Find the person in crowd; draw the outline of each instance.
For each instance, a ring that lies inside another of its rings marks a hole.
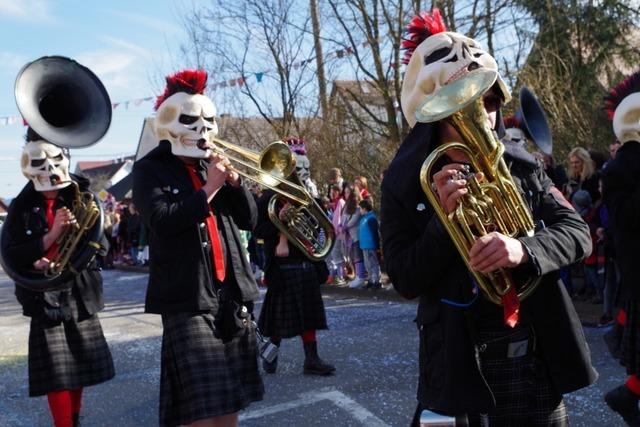
[[[311,261],[295,246],[289,242],[287,236],[280,231],[269,218],[268,205],[274,194],[274,190],[266,190],[258,201],[259,219],[255,232],[258,237],[264,239],[266,256],[265,275],[267,290],[258,321],[258,326],[264,336],[269,337],[272,343],[280,347],[282,339],[300,336],[302,341],[305,356],[303,366],[303,375],[330,375],[334,373],[335,367],[319,358],[316,331],[328,329],[325,310],[321,293],[321,284],[325,283],[329,275],[325,261]],[[306,140],[291,135],[285,141],[298,160],[309,165],[306,155]],[[263,367],[266,373],[276,374],[278,364],[278,357],[271,361],[263,360]],[[276,206],[280,218],[284,219],[292,205],[288,204]],[[301,173],[296,169],[295,174]]]
[[[341,187],[335,183],[331,188],[330,195],[330,216],[334,229],[336,242],[335,242],[327,262],[330,274],[330,280],[336,285],[341,286],[346,284],[344,276],[345,235],[340,226],[342,214],[344,208],[345,202],[342,196]]]
[[[570,167],[569,181],[565,187],[564,193],[566,198],[570,200],[575,192],[581,189],[588,191],[591,197],[593,204],[602,198],[598,190],[599,184],[599,175],[595,163],[587,150],[581,147],[576,147],[570,151],[568,158]]]
[[[359,203],[361,199],[360,193],[353,185],[349,185],[344,189],[345,205],[341,214],[340,231],[343,235],[345,243],[345,250],[348,261],[353,267],[355,277],[349,284],[349,288],[361,288],[365,286],[366,282],[366,269],[365,269],[361,250],[358,241],[358,225],[360,220],[361,214]]]
[[[418,404],[412,425],[418,426],[423,409],[450,416],[466,416],[471,425],[567,425],[568,416],[562,395],[592,384],[598,376],[591,364],[589,350],[576,313],[556,273],[558,268],[583,259],[592,250],[588,226],[566,201],[549,192],[552,184],[522,144],[502,142],[505,149],[504,160],[538,227],[534,235],[513,238],[495,231],[478,238],[465,256],[470,269],[482,275],[508,268],[514,278],[538,277],[542,281],[527,298],[521,301],[513,287],[495,304],[479,295],[480,290],[441,221],[423,191],[419,176],[425,158],[438,146],[449,141],[465,141],[447,118],[431,123],[418,122],[426,97],[434,94],[434,88],[440,88],[474,71],[490,76],[489,71],[497,71],[497,63],[476,41],[457,33],[448,32],[438,10],[414,17],[409,26],[409,35],[405,41],[407,67],[402,85],[401,104],[404,115],[412,129],[399,148],[386,173],[381,189],[381,232],[387,271],[396,290],[406,298],[420,298],[416,321],[420,338]],[[446,214],[451,213],[468,192],[467,179],[486,179],[476,171],[460,174],[471,161],[464,152],[449,150],[434,166],[428,183],[434,190],[439,205]],[[481,95],[484,107],[478,127],[492,129],[500,137],[504,134],[500,108],[511,96],[500,75],[495,74],[495,85]]]
[[[609,145],[609,155],[610,157],[607,161],[603,166],[602,169],[605,170],[609,163],[610,162],[615,159],[617,151],[621,146],[621,142],[616,139],[610,144]]]
[[[354,183],[353,184],[354,188],[359,194],[361,199],[369,198],[370,194],[368,186],[368,181],[366,177],[362,176],[359,176],[354,179]]]
[[[561,164],[556,163],[554,157],[550,155],[544,153],[540,153],[543,160],[544,171],[551,180],[557,189],[561,190],[565,187],[569,180],[566,173],[564,166]]]
[[[46,395],[55,427],[70,427],[79,425],[84,388],[105,382],[113,378],[115,374],[114,364],[97,313],[104,308],[102,278],[95,260],[90,262],[56,290],[41,292],[33,290],[16,281],[15,294],[25,316],[30,317],[28,356],[29,393],[32,397]],[[22,156],[23,173],[30,181],[11,203],[3,229],[2,247],[6,260],[20,272],[46,269],[54,258],[58,257],[58,240],[76,221],[72,207],[76,196],[75,182],[80,192],[89,191],[89,180],[69,173],[69,159],[63,150],[40,137],[32,128],[28,128],[26,142]],[[108,243],[101,234],[99,254],[105,255]]]
[[[330,169],[328,173],[326,190],[325,195],[331,199],[331,191],[332,187],[337,185],[341,189],[344,182],[345,182],[343,178],[341,169],[335,167]]]
[[[585,190],[578,190],[573,195],[571,202],[576,210],[587,224],[589,225],[593,249],[590,255],[583,261],[584,281],[583,286],[576,291],[576,298],[580,300],[589,300],[597,305],[603,303],[604,283],[598,272],[599,267],[598,262],[598,252],[596,249],[598,245],[597,228],[598,228],[597,207],[593,205],[590,194]]]
[[[138,255],[140,243],[141,222],[139,214],[135,207],[134,203],[130,203],[128,207],[129,214],[127,222],[127,230],[126,235],[127,247],[129,248],[130,262],[131,265],[138,265],[140,262],[138,258]]]
[[[381,288],[381,273],[378,259],[380,246],[379,235],[379,225],[373,208],[373,204],[369,198],[360,201],[359,205],[362,213],[358,228],[360,250],[362,250],[365,267],[368,274],[368,281],[365,288],[376,290]]]
[[[209,139],[217,134],[216,109],[212,101],[203,94],[206,86],[207,72],[202,70],[185,70],[167,77],[167,86],[156,102],[155,134],[160,144],[135,163],[133,171],[133,199],[143,222],[149,229],[150,266],[144,312],[161,314],[163,328],[161,353],[159,422],[161,426],[237,426],[239,411],[262,399],[264,388],[259,371],[257,341],[252,319],[253,301],[260,294],[240,240],[239,229],[250,230],[256,226],[257,211],[254,199],[224,155],[217,154]]]
[[[637,248],[640,241],[640,230],[637,226],[640,222],[640,125],[637,120],[630,120],[629,117],[636,117],[640,108],[640,71],[637,71],[611,90],[605,98],[605,110],[612,121],[616,138],[622,144],[604,171],[602,188],[605,203],[610,218],[617,263],[620,275],[619,296],[624,309],[623,318],[620,323],[624,324],[620,354],[620,362],[626,369],[628,376],[625,383],[609,391],[604,397],[608,406],[622,417],[628,425],[636,426],[640,425],[640,411],[638,407],[640,396],[640,310],[640,287],[637,282],[640,275],[640,265],[637,258]]]

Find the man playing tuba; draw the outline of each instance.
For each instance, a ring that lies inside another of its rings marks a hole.
[[[476,273],[482,275],[507,271],[517,284],[520,278],[538,276],[542,281],[529,297],[520,301],[512,295],[495,304],[482,297],[476,280],[458,252],[443,222],[438,218],[423,191],[418,177],[425,158],[440,145],[453,141],[464,141],[447,119],[428,124],[417,122],[416,115],[426,98],[476,70],[497,70],[497,63],[476,41],[457,33],[447,32],[438,10],[414,17],[409,26],[409,39],[405,41],[407,67],[402,89],[402,110],[412,129],[391,163],[382,183],[381,230],[387,270],[396,290],[406,298],[419,298],[417,321],[420,338],[418,405],[413,422],[417,427],[423,409],[450,416],[467,416],[472,426],[488,420],[490,425],[567,425],[568,418],[561,394],[583,388],[595,381],[597,375],[591,364],[589,351],[573,306],[557,275],[557,270],[585,257],[591,249],[588,227],[577,214],[549,192],[551,183],[523,147],[515,144],[505,145],[504,159],[516,186],[537,225],[535,234],[514,238],[490,229],[471,246],[466,263]],[[481,182],[484,175],[472,169],[469,176],[460,173],[471,163],[468,154],[451,149],[435,163],[428,184],[434,188],[440,207],[449,215],[470,192],[466,182],[474,178]],[[509,91],[499,75],[492,87],[483,94],[484,111],[482,120],[500,135],[504,133],[500,110],[502,104],[510,99]]]

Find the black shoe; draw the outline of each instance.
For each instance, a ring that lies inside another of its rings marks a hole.
[[[382,285],[380,282],[377,282],[373,283],[370,289],[374,290],[378,290],[381,289]]]
[[[80,415],[79,413],[75,413],[72,415],[73,423],[73,427],[79,427],[81,426],[80,421]]]
[[[605,401],[611,409],[619,414],[629,426],[640,426],[640,411],[638,408],[638,395],[634,394],[626,385],[622,385],[608,392],[605,396]]]
[[[372,282],[368,281],[367,281],[364,287],[364,289],[373,289],[371,288],[375,285]]]
[[[263,368],[266,373],[271,374],[275,374],[277,369],[278,360],[277,356],[272,362],[269,362],[265,360],[263,360]]]
[[[305,357],[303,372],[306,375],[319,375],[323,376],[330,375],[336,370],[334,366],[321,360],[317,352],[317,342],[310,342],[308,343],[304,343]]]

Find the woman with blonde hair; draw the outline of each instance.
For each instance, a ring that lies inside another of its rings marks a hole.
[[[581,147],[575,147],[569,154],[569,181],[564,191],[568,200],[571,201],[573,195],[580,189],[586,190],[590,194],[591,198],[594,203],[601,198],[601,196],[598,188],[600,175],[596,168],[595,163],[587,150]]]

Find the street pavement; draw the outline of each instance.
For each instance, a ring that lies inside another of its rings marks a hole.
[[[391,290],[368,291],[347,289],[327,286],[324,293],[330,330],[318,332],[320,356],[337,366],[336,376],[316,377],[302,375],[303,350],[299,339],[284,340],[281,347],[278,374],[264,376],[266,392],[264,400],[253,404],[241,413],[241,426],[407,426],[414,409],[417,372],[417,333],[412,321],[415,314],[415,303],[402,300]],[[143,313],[147,275],[141,272],[110,270],[104,272],[106,307],[99,315],[114,358],[117,374],[112,381],[85,389],[83,400],[82,426],[153,426],[158,424],[159,363],[161,339],[161,317]],[[0,271],[0,427],[51,426],[46,397],[28,398],[26,359],[29,321],[23,316],[13,294],[13,283]],[[607,408],[602,399],[603,393],[624,381],[624,370],[610,357],[601,339],[606,328],[584,327],[592,352],[593,362],[600,374],[598,383],[565,397],[573,426],[623,426],[624,422]],[[262,307],[258,301],[256,312]]]

